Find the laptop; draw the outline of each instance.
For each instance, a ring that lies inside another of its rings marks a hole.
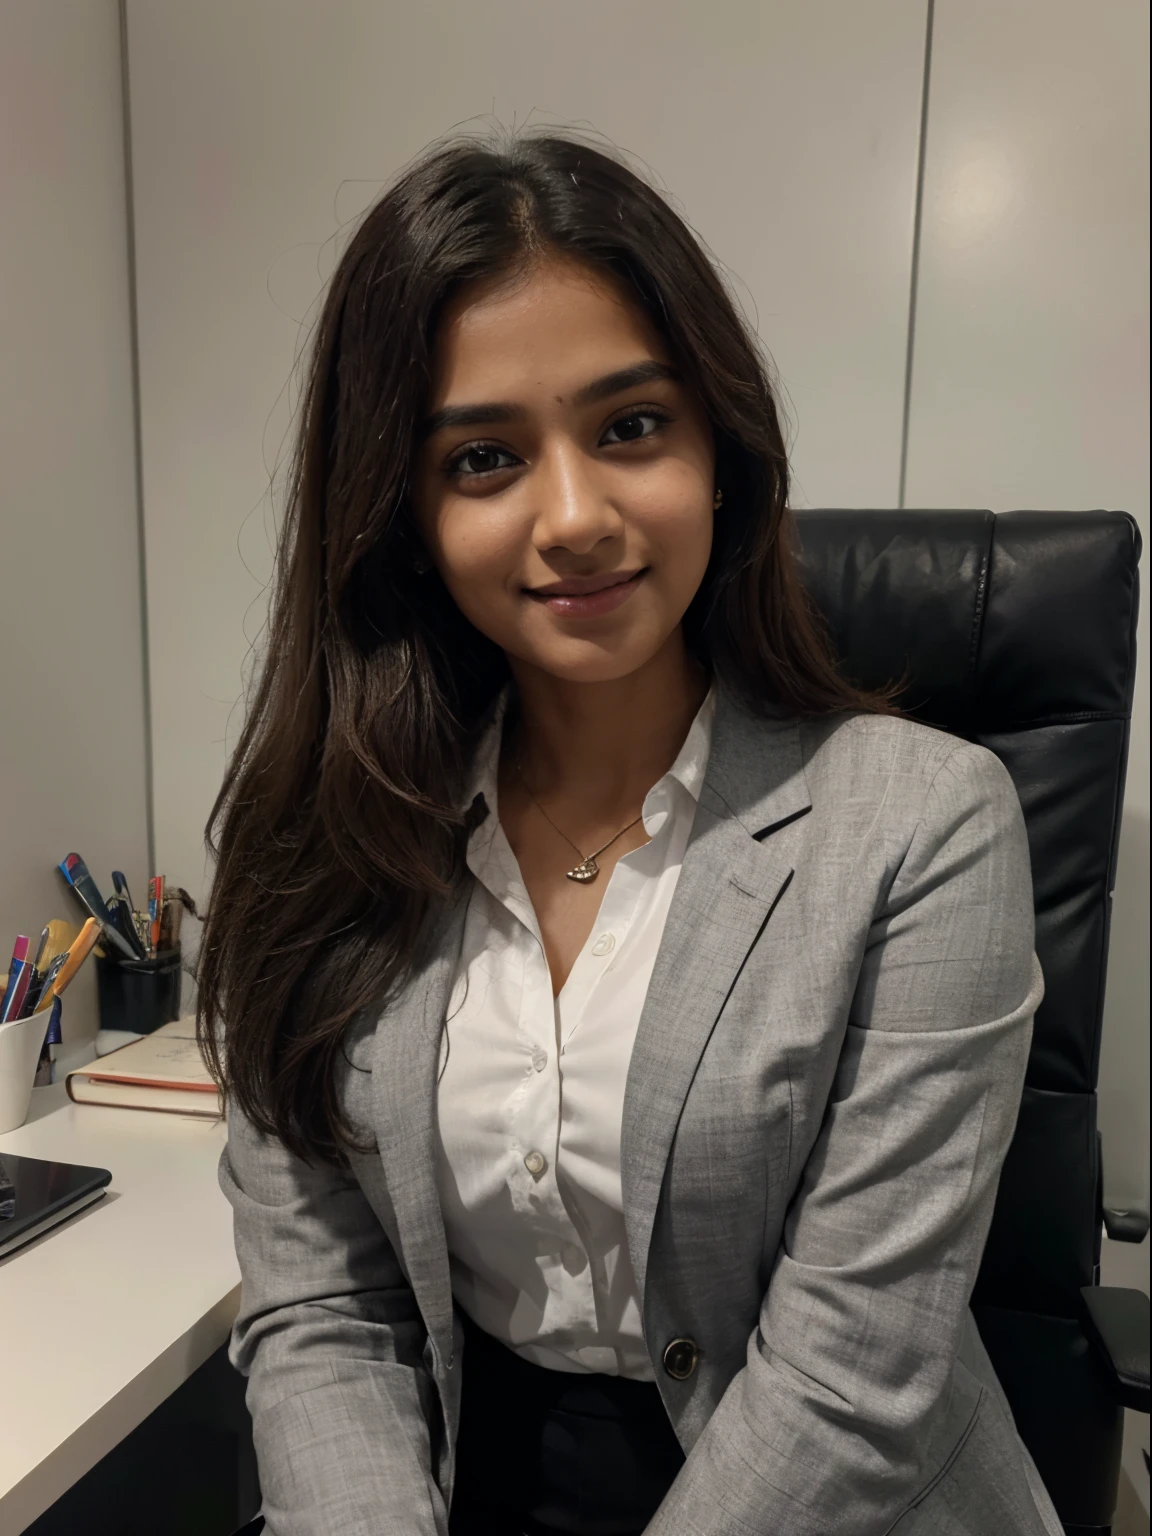
[[[0,1156],[0,1259],[64,1221],[102,1197],[111,1179],[109,1170],[30,1158],[3,1152]]]

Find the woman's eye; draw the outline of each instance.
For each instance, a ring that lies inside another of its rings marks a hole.
[[[515,457],[507,451],[492,445],[479,444],[470,446],[459,453],[450,460],[448,466],[450,473],[461,475],[466,478],[475,478],[479,476],[494,473],[508,466],[490,462],[502,456],[511,459]],[[466,469],[467,461],[474,459],[487,461]]]
[[[647,409],[642,411],[634,411],[627,415],[619,418],[609,426],[608,431],[612,432],[621,429],[627,429],[620,441],[630,442],[639,441],[654,435],[670,422],[671,417],[662,412]],[[645,421],[655,422],[654,430],[633,432],[632,428]]]
[[[516,455],[493,444],[471,444],[459,451],[447,463],[448,474],[464,479],[475,479],[498,473],[509,467],[508,463],[497,462],[502,459],[516,461]],[[672,417],[661,411],[646,409],[617,418],[607,429],[608,433],[621,433],[615,440],[606,439],[609,446],[645,440],[655,435],[671,422]],[[650,430],[644,430],[642,425],[646,421],[654,424]]]

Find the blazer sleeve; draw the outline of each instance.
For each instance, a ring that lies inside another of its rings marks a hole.
[[[648,1530],[658,1536],[884,1536],[956,1454],[956,1404],[946,1417],[950,1393],[969,1397],[974,1414],[981,1388],[955,1360],[991,1218],[999,1174],[1018,1114],[1035,1011],[1044,991],[1035,951],[1033,899],[1026,833],[1014,784],[994,754],[966,743],[953,751],[930,782],[907,852],[874,915],[826,1113],[786,1219],[783,1239],[742,1370],[733,1379]]]
[[[230,1104],[227,1146],[220,1163],[220,1183],[233,1208],[236,1247],[242,1276],[242,1300],[230,1347],[231,1362],[248,1377],[247,1402],[253,1423],[267,1536],[446,1536],[448,1515],[431,1469],[429,1425],[439,1411],[435,1386],[421,1359],[427,1330],[388,1237],[352,1173],[303,1163],[277,1141],[261,1134]]]

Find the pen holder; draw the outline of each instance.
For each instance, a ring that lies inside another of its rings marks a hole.
[[[50,1005],[27,1019],[0,1026],[0,1133],[15,1129],[24,1123],[28,1114],[37,1068],[51,1020],[52,1010]]]
[[[130,960],[109,954],[96,956],[98,1004],[101,1032],[116,1030],[138,1035],[149,1034],[162,1024],[176,1020],[180,1015],[181,989],[181,949],[177,947],[160,953],[150,960]]]

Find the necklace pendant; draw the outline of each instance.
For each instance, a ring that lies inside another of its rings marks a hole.
[[[589,856],[574,868],[566,872],[567,878],[577,882],[585,883],[595,879],[599,872],[599,868],[594,856]]]

